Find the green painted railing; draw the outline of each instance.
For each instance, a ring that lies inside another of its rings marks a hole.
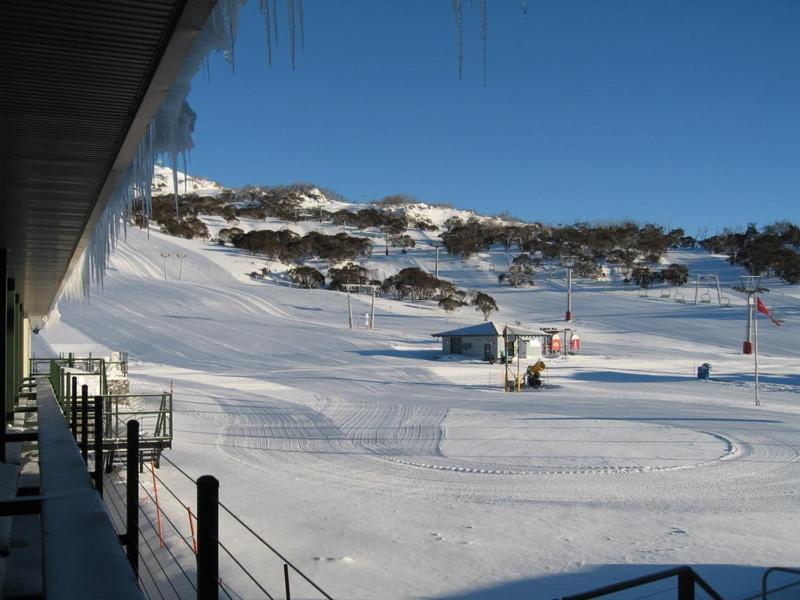
[[[105,359],[79,359],[70,358],[48,359],[47,375],[59,406],[67,421],[71,423],[73,412],[73,404],[81,402],[81,386],[77,386],[77,397],[73,397],[71,378],[74,374],[81,382],[85,382],[87,377],[98,377],[98,386],[89,392],[91,398],[102,397],[104,404],[104,423],[103,432],[104,446],[108,449],[119,449],[125,446],[127,421],[137,420],[140,425],[141,444],[147,447],[171,448],[173,436],[173,405],[171,391],[158,394],[109,394],[105,363]],[[37,372],[41,374],[44,359],[30,359],[37,362]]]

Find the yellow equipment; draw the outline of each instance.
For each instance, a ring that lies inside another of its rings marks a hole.
[[[538,388],[542,386],[541,374],[546,368],[545,364],[540,358],[536,363],[529,365],[526,371],[527,383],[530,388]]]

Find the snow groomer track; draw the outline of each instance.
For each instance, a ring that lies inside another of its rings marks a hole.
[[[757,592],[757,577],[738,578],[729,573],[777,564],[795,564],[800,552],[800,382],[798,321],[794,314],[762,337],[762,407],[753,406],[750,358],[739,354],[744,314],[739,297],[731,308],[686,305],[584,286],[575,294],[576,323],[587,352],[567,359],[549,360],[543,390],[512,394],[502,392],[502,368],[471,360],[440,360],[432,333],[475,322],[481,316],[466,308],[448,319],[437,307],[378,299],[375,331],[347,327],[346,297],[334,291],[291,289],[248,280],[242,275],[259,267],[259,260],[201,242],[131,231],[109,270],[104,293],[87,304],[61,304],[62,321],[42,332],[54,349],[127,350],[131,357],[130,377],[139,388],[175,388],[175,442],[168,456],[192,474],[214,473],[220,478],[222,499],[338,598],[460,597],[486,588],[485,598],[502,598],[509,581],[534,598],[551,598],[590,589],[583,574],[614,566],[613,581],[657,565],[692,564],[727,598],[743,598]],[[502,310],[495,320],[550,325],[563,317],[564,294],[556,284],[527,289],[498,288],[491,265],[506,259],[488,253],[476,261],[442,260],[441,276],[464,288],[489,290]],[[735,280],[736,273],[721,258],[689,253],[675,257]],[[161,253],[185,253],[182,281],[164,277]],[[369,299],[355,295],[352,300],[357,323],[362,325]],[[697,381],[693,370],[704,361],[713,363],[712,381]],[[420,250],[418,264],[431,270],[432,258]],[[553,574],[577,574],[575,586]],[[726,565],[723,573],[703,565]]]

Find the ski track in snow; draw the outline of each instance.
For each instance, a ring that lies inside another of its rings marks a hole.
[[[382,498],[420,503],[444,528],[472,506],[527,516],[528,507],[569,512],[571,507],[646,515],[666,528],[666,515],[796,511],[795,491],[800,488],[800,413],[795,400],[800,389],[799,348],[793,320],[778,330],[766,330],[761,410],[751,407],[748,359],[738,354],[742,324],[737,308],[687,306],[639,297],[626,291],[579,290],[576,294],[577,327],[588,351],[581,357],[549,361],[546,390],[524,394],[502,394],[498,369],[478,362],[440,362],[432,359],[430,332],[476,321],[470,308],[447,321],[438,309],[378,299],[376,332],[347,328],[344,295],[325,291],[296,290],[238,280],[237,275],[256,260],[196,242],[130,230],[108,272],[104,295],[61,307],[64,330],[57,323],[43,333],[55,350],[67,350],[78,341],[131,352],[133,388],[163,389],[175,381],[176,440],[170,455],[178,461],[200,458],[205,470],[237,468],[256,490],[266,482],[288,482],[283,492],[291,495],[294,484],[347,498],[376,498],[374,512],[382,512]],[[496,320],[556,323],[564,310],[559,282],[520,291],[496,287],[496,273],[464,269],[465,261],[443,260],[442,275],[465,287],[489,289],[503,310]],[[359,572],[355,584],[344,571],[359,562],[308,558],[343,597],[426,595],[432,586],[441,593],[465,588],[463,581],[428,576],[425,595],[401,578],[388,578],[380,560]],[[642,530],[620,542],[619,561],[669,562],[732,560],[714,545],[696,551],[667,537],[648,548],[641,548]],[[478,559],[473,583],[529,576],[529,568],[491,561],[506,545],[468,545]],[[180,283],[170,262],[166,282],[161,252],[186,253]],[[712,360],[716,381],[696,382],[690,371],[701,360]],[[246,487],[230,502],[259,516]],[[316,529],[305,530],[305,544],[329,546],[332,542]],[[770,550],[772,563],[800,549],[788,543]],[[452,566],[430,554],[431,574]],[[354,314],[365,311],[367,299],[354,296]],[[393,555],[393,546],[379,546],[375,556]],[[537,317],[530,317],[531,294],[535,294]],[[537,539],[557,554],[558,544]],[[525,549],[525,538],[507,543]],[[76,341],[74,329],[91,339]],[[565,557],[558,568],[572,568]]]

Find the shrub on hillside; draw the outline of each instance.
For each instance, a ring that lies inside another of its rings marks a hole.
[[[325,278],[317,269],[309,266],[301,266],[292,269],[287,273],[288,277],[301,288],[314,289],[318,288],[324,284]]]
[[[350,262],[339,268],[333,267],[328,270],[328,276],[330,280],[330,289],[335,290],[344,290],[344,284],[369,284],[380,285],[381,281],[375,281],[370,279],[367,269],[359,265]]]
[[[449,295],[447,296],[443,296],[439,299],[438,304],[448,315],[452,314],[456,310],[461,307],[466,306],[466,302],[465,302],[460,298],[456,296]]]
[[[800,228],[791,223],[785,221],[764,227],[760,232],[754,224],[750,224],[744,233],[731,231],[727,229],[720,234],[701,241],[701,245],[711,252],[727,254],[730,263],[741,265],[752,275],[765,275],[774,274],[788,283],[793,284],[800,282]]]
[[[457,290],[452,283],[442,280],[416,267],[408,267],[393,276],[386,278],[382,284],[381,289],[398,299],[425,300],[454,294]]]
[[[394,247],[405,248],[412,248],[416,246],[414,239],[407,235],[394,235],[389,237],[389,241],[390,245]]]
[[[281,230],[277,231],[265,230],[258,231],[254,230],[230,240],[232,244],[252,254],[263,254],[274,259],[279,259],[285,262],[294,262],[301,258],[318,258],[336,262],[353,259],[359,256],[367,256],[371,251],[371,243],[365,238],[353,237],[343,233],[328,235],[315,231],[310,232],[302,237],[289,230]]]

